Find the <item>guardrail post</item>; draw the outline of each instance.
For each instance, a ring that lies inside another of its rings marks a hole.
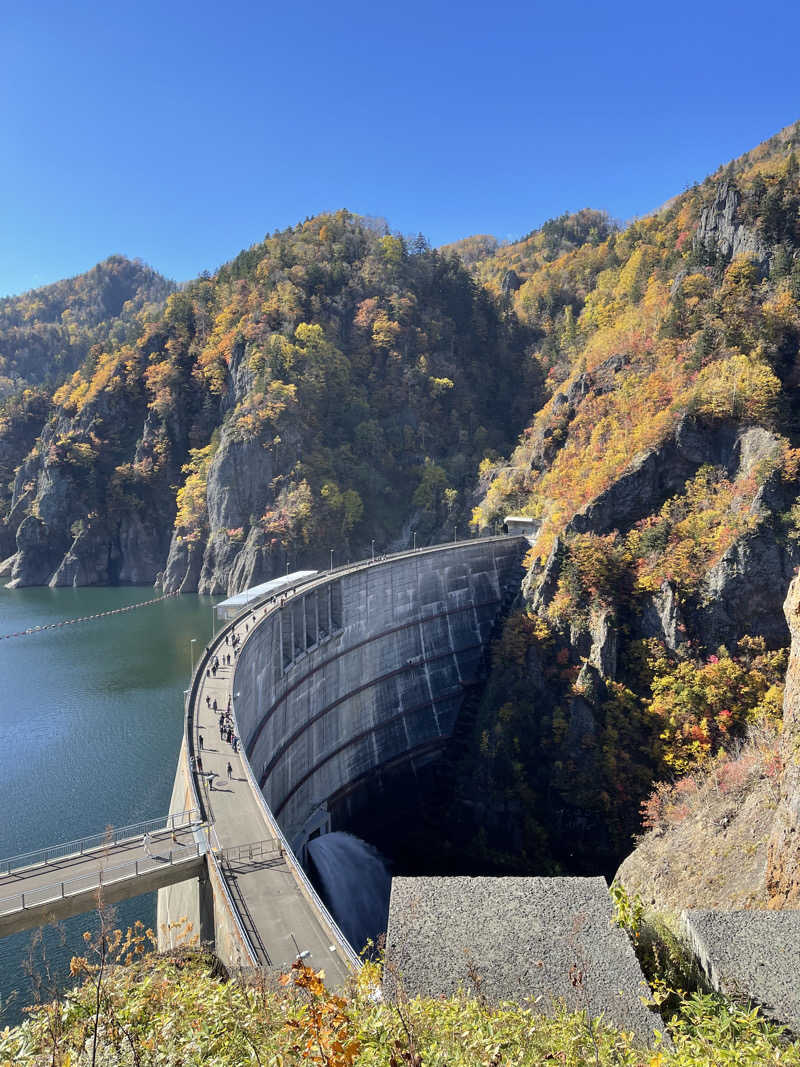
[[[25,908],[25,896],[24,891],[21,895],[21,907],[23,911]]]
[[[65,895],[64,892],[64,883],[63,881],[59,884],[61,884],[61,897],[63,900]]]
[[[99,883],[101,887],[103,883],[103,870],[104,869],[100,868],[99,873]]]
[[[135,862],[135,876],[139,877],[138,876],[139,873],[138,868],[138,859],[136,859]]]

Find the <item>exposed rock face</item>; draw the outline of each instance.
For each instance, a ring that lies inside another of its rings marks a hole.
[[[763,636],[773,648],[786,644],[786,627],[779,608],[799,557],[795,543],[779,541],[769,524],[765,523],[752,532],[734,543],[715,567],[707,574],[704,584],[702,601],[696,611],[693,627],[710,647],[722,643],[731,646],[745,633]]]
[[[53,544],[54,539],[48,526],[42,519],[29,514],[21,523],[17,532],[17,550],[11,572],[11,580],[8,584],[9,588],[18,588],[24,586],[47,584],[61,554]]]
[[[77,536],[48,583],[52,587],[70,586],[74,587],[109,583],[110,555],[107,544],[92,531],[84,531]]]
[[[643,637],[653,637],[663,641],[673,652],[686,639],[686,632],[675,588],[669,581],[664,580],[658,593],[654,593],[646,600],[640,620],[640,629]]]
[[[604,535],[615,529],[624,530],[641,518],[656,511],[666,499],[681,491],[686,482],[705,464],[721,466],[732,472],[738,470],[741,451],[740,439],[751,431],[740,431],[735,425],[727,424],[710,429],[699,426],[691,417],[685,417],[678,425],[673,435],[658,448],[643,453],[636,458],[625,473],[572,519],[570,527],[580,533],[590,531]]]
[[[198,542],[188,540],[173,532],[165,571],[159,578],[159,583],[164,592],[195,592],[198,586],[203,560],[203,546]]]
[[[800,578],[795,578],[790,585],[784,609],[792,640],[784,694],[783,731],[781,741],[783,772],[781,798],[769,842],[767,866],[767,886],[772,906],[800,906]]]
[[[616,621],[611,611],[604,611],[592,617],[590,624],[590,630],[592,641],[589,657],[589,661],[597,670],[602,678],[615,678],[617,669],[617,636]]]
[[[685,907],[745,907],[800,908],[800,578],[792,580],[784,606],[792,640],[784,697],[783,731],[779,741],[783,769],[779,778],[772,767],[745,751],[743,765],[749,778],[737,783],[736,767],[726,775],[725,766],[697,793],[687,792],[686,812],[676,812],[664,825],[648,832],[621,865],[616,876],[630,892],[639,892],[648,905],[676,910]]]
[[[695,237],[695,247],[704,249],[708,253],[718,255],[727,260],[740,255],[747,255],[758,263],[763,271],[769,266],[770,251],[757,234],[738,221],[739,194],[733,182],[725,180],[719,184],[713,203],[702,212]]]
[[[159,582],[166,592],[194,592],[215,595],[232,593],[275,576],[283,570],[286,555],[273,552],[262,530],[253,523],[274,500],[273,480],[275,476],[273,454],[256,439],[245,440],[223,432],[219,447],[209,469],[206,494],[208,519],[210,531],[206,542],[188,541],[176,534],[172,538],[165,568]]]
[[[774,815],[773,785],[767,778],[756,777],[742,797],[712,788],[686,813],[680,813],[667,825],[647,832],[620,866],[615,876],[631,894],[639,893],[647,906],[660,910],[676,911],[692,907],[748,908],[766,906],[767,898],[764,875],[767,856],[767,842]]]
[[[235,570],[241,575],[259,573],[258,549],[252,544],[245,550],[244,533],[250,529],[252,520],[260,516],[273,498],[272,481],[274,474],[272,455],[258,440],[240,440],[223,433],[219,448],[210,467],[207,486],[207,507],[211,533],[206,549],[198,588],[200,592],[214,594],[232,592],[240,588],[233,576]],[[231,540],[230,530],[242,531],[242,538]],[[248,558],[237,567],[237,561],[244,552]]]
[[[800,545],[780,535],[771,516],[791,508],[792,499],[776,478],[767,479],[752,507],[763,519],[756,528],[738,540],[708,573],[695,603],[683,605],[669,581],[645,600],[636,628],[639,636],[660,638],[673,650],[692,632],[712,647],[724,643],[732,647],[743,634],[763,636],[772,648],[787,644],[788,635],[780,608],[795,565],[800,564]],[[733,479],[750,475],[760,464],[770,459],[779,443],[775,435],[760,426],[743,428],[727,423],[709,430],[686,416],[663,446],[640,455],[623,475],[572,519],[567,529],[580,533],[593,532],[603,536],[615,529],[626,531],[637,521],[657,511],[668,498],[679,493],[700,468],[707,464],[720,467]],[[523,594],[533,612],[544,612],[557,590],[564,550],[557,538],[546,564],[533,566],[523,584]],[[608,658],[598,658],[597,637],[575,634],[572,643],[578,656],[590,657],[603,675],[613,677]]]

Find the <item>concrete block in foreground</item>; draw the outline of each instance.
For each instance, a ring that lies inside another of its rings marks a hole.
[[[394,877],[392,884],[387,938],[384,989],[389,998],[397,995],[397,980],[408,996],[450,995],[461,987],[473,993],[477,974],[481,992],[490,1001],[536,999],[535,1008],[550,1014],[563,1002],[571,1010],[587,1009],[593,1018],[602,1014],[607,1022],[635,1033],[639,1039],[649,1042],[655,1029],[662,1029],[660,1018],[645,1007],[639,997],[650,995],[627,935],[611,924],[612,908],[604,878],[480,877]]]
[[[714,988],[732,997],[745,998],[759,1004],[766,1015],[800,1034],[800,910],[773,911],[765,910],[717,910],[689,909],[681,915],[692,948]]]

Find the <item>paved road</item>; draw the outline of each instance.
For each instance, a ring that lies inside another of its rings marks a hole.
[[[218,723],[219,715],[207,702],[216,700],[218,709],[225,710],[232,695],[234,665],[232,648],[223,641],[215,650],[221,656],[231,654],[231,666],[220,666],[215,677],[203,676],[197,695],[194,718],[196,725],[192,748],[202,761],[205,800],[222,850],[257,842],[268,842],[266,854],[249,861],[246,857],[224,865],[225,873],[237,906],[245,912],[244,923],[261,957],[260,962],[281,969],[289,968],[299,953],[308,953],[305,961],[316,969],[324,969],[330,985],[339,987],[344,983],[350,973],[331,936],[302,892],[245,772],[241,747],[237,755],[229,743],[221,739]],[[235,627],[236,634],[245,639],[250,615]],[[199,747],[198,735],[203,737],[203,749]],[[228,762],[233,772],[228,774]]]

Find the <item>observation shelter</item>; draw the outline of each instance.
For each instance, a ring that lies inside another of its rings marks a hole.
[[[315,576],[318,572],[314,570],[300,570],[252,587],[230,597],[214,606],[217,619],[223,621],[229,621],[239,615],[256,602],[262,602],[296,587],[301,583]]]

